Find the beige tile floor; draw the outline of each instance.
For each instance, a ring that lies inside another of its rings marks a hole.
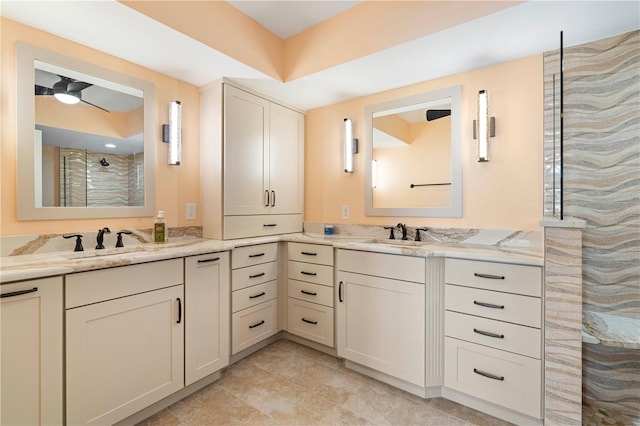
[[[340,360],[287,340],[280,340],[229,367],[221,379],[149,418],[140,424],[145,426],[168,425],[191,425],[195,426],[239,424],[256,425],[439,425],[504,425],[508,424],[498,419],[441,398],[425,400],[345,368]]]

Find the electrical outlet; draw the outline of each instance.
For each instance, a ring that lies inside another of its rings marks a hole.
[[[186,219],[189,220],[195,220],[196,218],[196,204],[194,203],[187,203],[186,206]]]
[[[350,206],[348,205],[343,205],[342,208],[342,219],[350,220]]]

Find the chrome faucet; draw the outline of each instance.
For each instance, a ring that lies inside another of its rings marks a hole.
[[[107,227],[101,228],[103,229],[98,230],[97,238],[97,242],[96,249],[104,249],[103,241],[104,237],[104,233],[109,233],[111,232],[109,228]]]
[[[402,240],[407,240],[407,232],[406,225],[401,223],[398,223],[397,227],[401,229],[402,231]]]

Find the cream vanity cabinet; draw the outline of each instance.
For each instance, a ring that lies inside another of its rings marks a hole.
[[[215,83],[203,89],[201,96],[201,187],[203,203],[203,231],[206,238],[230,239],[296,232],[302,232],[304,143],[304,114],[226,83]],[[222,168],[224,176],[218,176]]]
[[[54,425],[63,423],[63,298],[62,277],[54,277],[0,285],[1,366],[0,383],[0,425]]]
[[[112,424],[133,414],[184,387],[184,331],[185,319],[183,258],[177,259],[72,274],[65,277],[66,353],[66,412],[67,424]]]
[[[235,354],[279,332],[278,320],[278,242],[233,248],[232,253],[232,295],[231,299],[232,313],[232,326],[231,353]]]
[[[229,252],[219,252],[189,257],[184,258],[185,267],[185,387],[227,366],[229,362],[229,344],[230,336],[229,331],[230,267]]]
[[[338,284],[336,306],[337,354],[346,360],[387,375],[380,378],[414,393],[423,395],[425,386],[425,296],[426,258],[395,255],[339,249],[336,255],[337,278]]]
[[[288,275],[287,289],[288,293],[287,304],[287,332],[332,347],[334,346],[334,321],[333,246],[289,242],[287,246],[288,250],[288,261],[287,265]]]
[[[543,347],[542,272],[541,267],[481,261],[447,258],[445,266],[445,387],[526,415],[536,419],[542,419],[542,359]],[[464,399],[444,395],[463,403],[469,403]]]

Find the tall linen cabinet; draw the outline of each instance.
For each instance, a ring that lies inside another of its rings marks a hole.
[[[302,232],[303,209],[304,161],[304,114],[279,104],[269,99],[236,87],[225,81],[219,81],[206,86],[201,90],[201,193],[203,234],[205,238],[229,239],[297,232]]]

